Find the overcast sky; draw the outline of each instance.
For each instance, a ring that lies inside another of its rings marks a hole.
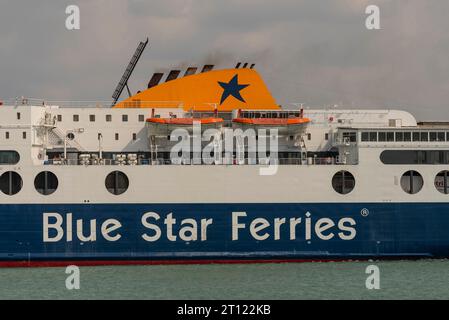
[[[311,107],[336,105],[356,107],[394,107],[409,110],[422,120],[449,120],[449,0],[275,0],[271,1],[251,0],[83,0],[79,1],[43,0],[0,0],[0,100],[22,96],[52,100],[109,100],[138,43],[147,37],[151,40],[130,81],[131,91],[144,89],[153,72],[191,64],[215,63],[222,67],[233,67],[237,61],[255,63],[279,104],[301,102]],[[65,27],[65,7],[71,4],[77,4],[81,11],[81,30],[69,32]],[[365,25],[365,7],[373,3],[380,7],[381,30],[366,30]]]

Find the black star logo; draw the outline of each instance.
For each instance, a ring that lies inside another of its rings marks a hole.
[[[218,83],[224,90],[221,98],[220,105],[227,99],[230,95],[239,100],[243,102],[246,102],[243,98],[240,93],[240,91],[249,86],[249,84],[238,84],[238,75],[236,74],[230,81],[229,83],[222,82],[218,82]]]

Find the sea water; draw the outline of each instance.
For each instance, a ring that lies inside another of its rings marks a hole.
[[[66,279],[72,274],[66,274],[66,268],[8,268],[0,269],[0,299],[257,299],[422,299],[449,299],[449,260],[420,260],[418,261],[400,261],[382,262],[376,261],[354,262],[245,264],[127,266],[80,267],[80,289],[67,290]],[[378,289],[368,289],[372,274],[372,265],[378,272]]]

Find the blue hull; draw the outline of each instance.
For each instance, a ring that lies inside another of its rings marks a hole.
[[[335,203],[297,204],[268,204],[72,204],[0,205],[0,261],[48,261],[81,260],[92,261],[185,260],[282,259],[353,259],[407,257],[449,257],[449,203],[364,203],[339,204]],[[171,220],[165,220],[171,212]]]

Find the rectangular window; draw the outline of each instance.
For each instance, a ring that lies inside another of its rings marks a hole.
[[[379,132],[378,135],[378,141],[381,142],[385,142],[386,140],[386,132]]]
[[[19,111],[17,114],[17,119],[20,120],[21,119],[21,115]]]
[[[406,142],[410,142],[411,140],[411,132],[404,132],[404,141]]]
[[[310,141],[312,136],[311,133],[308,133],[307,136],[309,141]]]
[[[9,132],[5,132],[5,138],[8,139],[9,139],[10,135]]]
[[[438,132],[437,135],[437,141],[445,141],[445,133],[443,132]]]
[[[90,122],[95,122],[95,115],[89,115],[89,118]]]
[[[428,142],[429,140],[429,133],[427,132],[421,132],[420,134],[421,140],[419,141]]]
[[[369,141],[369,133],[367,132],[362,132],[361,136],[361,140],[362,142],[366,142]]]
[[[369,135],[370,142],[377,142],[377,132],[370,132]]]
[[[26,140],[26,134],[25,130],[22,134],[24,140],[25,138]]]
[[[429,135],[430,141],[433,142],[437,141],[437,133],[435,132],[430,132]]]
[[[73,116],[73,120],[74,122],[78,122],[79,120],[79,115],[75,114]]]
[[[326,141],[329,140],[329,134],[327,133],[325,133],[325,139]],[[293,140],[292,138],[291,140]]]
[[[387,132],[387,142],[393,142],[395,141],[394,132]]]
[[[117,133],[115,133],[115,140],[119,140],[119,134]]]
[[[60,122],[62,121],[62,115],[58,114],[60,115],[57,115],[57,121]]]
[[[413,141],[420,141],[420,133],[418,132],[413,132]]]
[[[448,141],[449,143],[449,132],[447,132],[446,135],[446,141]]]
[[[124,115],[126,114],[122,115],[122,120],[123,122],[127,122],[128,120],[128,115]]]
[[[112,120],[112,115],[108,114],[106,116],[106,122],[111,122]]]
[[[138,121],[140,122],[144,122],[144,115],[138,115]]]
[[[396,132],[395,135],[395,141],[400,142],[404,141],[404,133],[402,132]]]
[[[343,132],[343,139],[344,141],[355,142],[357,141],[357,136],[356,132]]]
[[[136,133],[133,133],[133,140],[137,140],[137,136]]]

